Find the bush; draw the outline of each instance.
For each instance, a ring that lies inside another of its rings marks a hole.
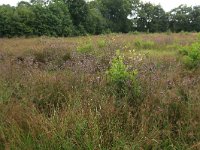
[[[106,43],[107,44],[105,40],[102,39],[97,42],[99,43],[97,43],[99,48],[102,48],[106,47]]]
[[[200,65],[200,43],[195,43],[190,46],[187,46],[183,48],[180,51],[181,56],[182,54],[182,61],[185,66],[189,69],[195,69],[199,67]]]
[[[92,51],[93,49],[93,44],[91,40],[90,40],[88,41],[87,41],[83,43],[78,46],[77,51],[81,53],[88,53]]]
[[[124,60],[122,54],[121,56],[120,51],[117,51],[116,56],[113,58],[110,69],[107,72],[108,78],[111,85],[117,98],[117,103],[123,98],[129,98],[127,99],[130,104],[132,104],[136,102],[136,100],[140,94],[140,88],[137,82],[136,77],[138,73],[137,74],[137,70],[129,71],[128,72],[128,67],[124,64]]]

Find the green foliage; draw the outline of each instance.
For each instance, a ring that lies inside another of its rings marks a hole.
[[[169,28],[166,33],[167,35],[171,35],[172,33],[172,32]]]
[[[185,66],[190,69],[194,69],[199,67],[200,65],[200,43],[195,43],[190,46],[187,46],[180,50],[180,54],[182,55],[182,61]]]
[[[42,5],[37,5],[33,6],[34,19],[34,23],[32,24],[34,31],[34,35],[39,35],[39,36],[43,35],[52,36],[69,36],[73,35],[73,26],[72,22],[68,8],[64,3],[60,2],[54,2],[56,3],[51,3],[46,7],[40,6]]]
[[[190,69],[196,68],[195,67],[196,65],[191,57],[187,56],[183,56],[182,60],[185,66],[189,68]]]
[[[179,6],[168,13],[166,13],[160,5],[156,5],[149,3],[144,3],[137,0],[95,0],[91,1],[79,0],[32,0],[29,2],[21,1],[16,7],[12,7],[9,5],[0,5],[0,37],[30,36],[51,36],[60,37],[75,36],[91,34],[107,34],[111,32],[120,33],[131,33],[135,31],[150,33],[159,32],[165,32],[170,29],[173,32],[179,32],[183,31],[187,32],[200,31],[200,6],[189,7],[184,5]],[[133,33],[137,35],[137,32]]]
[[[51,3],[51,2],[46,6],[36,3],[33,5],[29,5],[26,3],[21,3],[15,8],[16,7],[4,6],[0,6],[0,20],[2,20],[0,24],[0,36],[3,37],[8,36],[6,37],[19,36],[28,36],[35,35],[40,36],[44,35],[49,36],[69,36],[73,35],[73,30],[74,30],[72,22],[68,8],[62,1],[56,1],[58,2]]]
[[[140,94],[140,88],[136,79],[137,74],[138,74],[137,70],[129,71],[128,72],[128,67],[124,64],[124,60],[122,54],[121,56],[120,51],[117,51],[116,56],[113,58],[110,69],[107,72],[108,78],[111,85],[114,89],[114,93],[117,97],[117,103],[122,103],[118,100],[120,100],[124,97],[127,97],[127,99],[130,104],[132,104],[136,103],[136,99]],[[131,99],[129,99],[128,97],[131,93]]]
[[[63,1],[57,1],[54,3],[50,3],[48,6],[49,11],[52,13],[51,28],[50,30],[54,31],[57,37],[58,36],[72,36],[74,31],[74,26],[72,22],[70,13],[68,8]]]
[[[117,55],[112,61],[111,67],[108,72],[108,76],[109,76],[111,82],[112,82],[118,87],[121,89],[124,87],[125,82],[129,79],[130,75],[128,71],[127,72],[127,67],[125,65],[123,61],[124,61],[122,57],[119,52],[118,50],[117,52],[116,56]]]
[[[160,5],[154,5],[150,3],[142,3],[139,8],[138,10],[138,14],[136,18],[135,18],[137,26],[137,30],[140,31],[149,33],[150,32],[165,32],[167,30],[168,26],[168,18],[166,13]]]
[[[138,39],[138,41],[137,39],[134,43],[135,48],[138,49],[151,49],[155,48],[155,43],[152,41],[143,41]]]
[[[7,5],[2,5],[4,6],[0,6],[0,37],[9,37],[13,36],[12,32],[14,27],[13,28],[12,22],[12,18],[14,10],[11,6]]]
[[[86,22],[87,18],[87,17],[89,13],[89,9],[87,4],[86,1],[82,0],[69,0],[65,1],[65,2],[69,9],[69,13],[70,12],[73,23],[76,26],[83,25],[83,27]]]
[[[6,82],[4,81],[0,81],[0,103],[5,102],[7,102],[12,96],[12,92],[13,92],[11,88],[10,90],[9,86],[8,88]]]
[[[192,31],[200,32],[200,25],[199,27],[200,21],[200,6],[194,6],[192,11],[189,16],[190,16],[191,20],[190,18],[191,22],[189,22],[193,25],[191,26],[190,27]]]
[[[90,10],[89,8],[89,13],[87,18],[87,22],[85,24],[87,32],[91,34],[102,34],[106,29],[107,25],[106,20],[102,15],[99,9],[93,6],[91,6]]]
[[[94,46],[93,45],[92,41],[90,40],[87,41],[82,43],[81,42],[77,48],[77,51],[81,53],[88,53],[92,51]]]
[[[185,5],[180,5],[180,6],[170,11],[169,15],[171,19],[170,22],[170,27],[173,32],[189,31],[193,31],[192,30],[190,23],[190,15],[192,12],[192,8]]]
[[[127,33],[132,27],[132,22],[126,17],[131,14],[131,10],[132,12],[134,6],[136,5],[137,1],[123,0],[101,0],[99,1],[100,5],[100,10],[102,14],[106,19],[109,27],[113,32],[123,32]]]
[[[107,44],[105,40],[101,39],[100,41],[99,39],[97,43],[99,48],[103,48],[106,47]]]
[[[139,32],[137,31],[132,32],[134,31],[130,31],[129,34],[132,35],[139,35]]]

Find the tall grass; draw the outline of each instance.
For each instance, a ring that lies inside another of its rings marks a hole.
[[[88,39],[84,37],[61,39],[47,38],[23,39],[0,39],[0,55],[3,59],[0,60],[0,149],[67,149],[168,149],[193,149],[195,150],[200,148],[200,101],[199,97],[200,89],[199,69],[193,70],[188,70],[181,65],[182,62],[178,58],[178,48],[169,49],[175,38],[178,46],[190,45],[197,40],[197,34],[189,34],[185,35],[175,34],[137,34],[137,36],[129,34],[125,35],[115,35],[92,36],[90,41],[94,47],[88,51],[81,52],[76,48],[84,46],[79,42],[87,43]],[[127,87],[128,89],[123,96],[116,96],[116,90],[107,73],[105,72],[110,71],[112,75],[119,71],[115,69],[116,49],[120,49],[124,60],[117,63],[125,67],[121,74],[125,73],[125,79],[124,83],[122,88]],[[137,69],[138,74],[134,76],[134,82],[137,81],[140,86],[140,96],[136,98],[141,102],[136,105],[132,105],[129,100],[135,101],[134,92],[130,85],[130,73]],[[135,49],[134,41],[138,38],[143,40],[147,39],[155,44],[153,48],[149,49],[138,48],[134,53],[130,53],[130,49]],[[139,57],[138,51],[146,55],[141,61],[137,56]],[[123,102],[118,105],[115,103],[119,100]]]

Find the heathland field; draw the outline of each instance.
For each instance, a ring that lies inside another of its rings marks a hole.
[[[128,150],[182,150],[187,149],[196,150],[200,150],[200,34],[194,33],[186,33],[182,32],[178,34],[169,33],[157,34],[144,34],[135,32],[128,34],[114,34],[94,36],[63,38],[51,38],[47,37],[31,38],[14,38],[10,39],[4,38],[0,39],[0,149],[41,150],[57,149],[72,150],[119,150],[123,149]]]

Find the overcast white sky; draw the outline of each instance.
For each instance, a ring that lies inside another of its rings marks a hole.
[[[161,5],[166,11],[170,11],[172,9],[180,5],[181,4],[187,4],[188,6],[195,5],[200,5],[200,0],[141,0],[144,1],[149,2],[149,1],[155,4],[161,4]],[[0,0],[0,5],[3,4],[9,4],[14,6],[20,1],[22,0]],[[30,1],[28,0],[23,0],[26,1]]]

